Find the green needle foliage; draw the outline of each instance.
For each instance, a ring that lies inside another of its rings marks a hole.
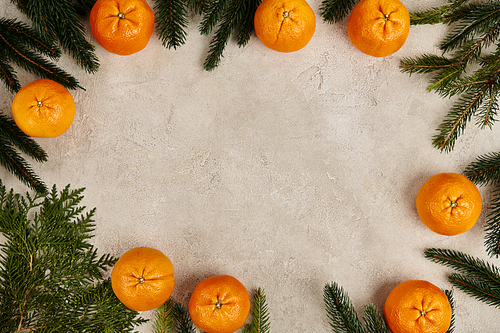
[[[458,251],[431,248],[424,251],[425,257],[431,261],[454,269],[456,272],[450,275],[448,279],[452,285],[469,295],[491,306],[500,307],[500,270],[496,267],[482,260],[463,253]]]
[[[181,303],[174,302],[171,298],[156,310],[153,325],[153,333],[196,333],[196,329],[190,317],[189,312]]]
[[[371,304],[365,305],[364,312],[363,323],[358,317],[347,292],[340,286],[336,282],[325,285],[324,290],[324,301],[329,322],[333,332],[338,333],[391,333],[386,324],[385,319],[383,314],[375,305]],[[452,320],[449,328],[446,333],[453,333],[454,329],[454,314],[453,316],[454,303],[451,291],[445,291],[452,308]]]
[[[29,164],[17,149],[26,155],[38,162],[43,162],[47,160],[47,156],[44,150],[32,138],[28,136],[19,129],[13,120],[0,113],[0,164],[17,177],[20,181],[39,193],[43,194],[48,192],[46,185],[34,172]]]
[[[243,329],[243,333],[270,333],[270,320],[268,310],[268,306],[266,302],[266,296],[264,291],[262,288],[258,288],[254,293],[252,300],[252,310],[251,312],[252,320],[250,324],[246,324]]]
[[[322,0],[320,7],[320,15],[325,22],[332,23],[336,23],[341,22],[344,18],[348,16],[354,7],[360,0]]]
[[[485,244],[487,252],[490,256],[494,256],[498,258],[500,254],[500,153],[496,152],[492,153],[486,154],[480,156],[473,162],[468,165],[463,174],[470,179],[478,186],[486,186],[490,185],[493,189],[490,205],[486,219],[486,224],[485,228],[486,232],[485,240]]]
[[[77,80],[69,74],[55,65],[52,61],[59,59],[61,55],[61,51],[55,42],[40,34],[32,28],[25,24],[13,19],[0,18],[0,77],[9,91],[16,93],[21,87],[14,65],[38,76],[53,80],[61,84],[69,89],[75,89],[79,86]]]
[[[6,241],[0,245],[0,333],[37,331],[43,332],[131,332],[134,326],[143,323],[143,319],[137,317],[138,313],[128,309],[114,296],[109,279],[104,279],[102,272],[110,268],[117,260],[109,255],[97,256],[97,250],[89,243],[94,226],[93,216],[95,209],[85,213],[85,207],[79,206],[83,198],[83,189],[70,190],[69,185],[59,193],[54,186],[49,194],[45,196],[39,194],[22,196],[7,190],[0,181],[0,231]]]
[[[500,46],[499,42],[500,26],[500,1],[487,1],[483,3],[468,4],[468,0],[454,0],[443,6],[432,8],[426,11],[418,13],[411,13],[411,24],[427,24],[444,23],[452,26],[451,30],[438,46],[444,55],[424,54],[414,58],[403,59],[400,64],[401,71],[411,74],[433,74],[427,91],[434,91],[444,98],[458,96],[451,109],[437,129],[437,133],[433,139],[433,145],[442,151],[448,152],[452,151],[458,138],[465,130],[469,122],[474,119],[477,126],[481,128],[490,128],[497,120],[499,90],[500,86]],[[472,63],[477,67],[469,74],[465,74]],[[485,50],[491,50],[487,55]]]
[[[87,41],[85,37],[85,28],[83,24],[84,16],[76,10],[81,9],[85,14],[90,10],[95,2],[95,0],[40,0],[36,1],[18,0],[13,0],[17,5],[18,9],[31,20],[34,29],[39,35],[44,36],[49,40],[58,42],[64,50],[70,54],[81,68],[85,70],[89,73],[95,73],[98,69],[99,65],[98,60],[94,52],[94,46]]]

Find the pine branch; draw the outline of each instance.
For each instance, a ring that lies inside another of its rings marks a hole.
[[[476,161],[472,162],[468,165],[464,171],[464,175],[476,184],[476,185],[481,186],[494,185],[499,184],[500,178],[500,152],[492,152],[492,153],[481,155],[476,158]]]
[[[254,293],[252,300],[252,319],[251,323],[244,326],[243,333],[270,333],[270,321],[268,311],[268,307],[266,301],[266,296],[264,290],[259,287]]]
[[[254,31],[254,15],[257,9],[261,2],[261,0],[247,0],[243,2],[244,7],[240,11],[241,19],[239,19],[239,24],[237,30],[236,42],[239,47],[244,47],[249,41]]]
[[[69,89],[81,88],[76,79],[45,58],[57,59],[60,55],[60,51],[55,44],[47,40],[25,24],[17,21],[0,18],[0,60],[0,73],[2,80],[11,92],[17,92],[21,86],[17,78],[15,70],[9,63],[13,63],[25,70],[38,76],[50,79],[60,83]]]
[[[176,49],[185,43],[186,37],[186,30],[188,21],[187,18],[187,2],[183,0],[156,0],[154,9],[156,14],[156,29],[164,47]]]
[[[84,214],[85,207],[79,206],[83,198],[83,189],[70,190],[69,185],[59,193],[54,185],[48,195],[38,194],[21,196],[10,190],[8,193],[0,181],[0,231],[6,240],[0,247],[0,327],[2,332],[20,332],[26,330],[73,332],[131,332],[134,326],[144,322],[144,319],[137,317],[138,313],[127,308],[116,298],[111,288],[110,281],[103,278],[102,271],[110,268],[117,260],[109,255],[97,256],[97,250],[87,241],[92,237],[94,209]]]
[[[245,2],[249,0],[227,0],[226,3],[227,6],[223,6],[223,11],[220,15],[220,21],[217,27],[215,34],[210,42],[209,51],[204,63],[203,64],[203,68],[208,71],[212,70],[219,65],[222,57],[222,53],[227,44],[231,35],[238,27],[242,16],[245,12]],[[211,30],[212,23],[207,27]],[[218,16],[211,13],[210,13],[210,16]]]
[[[190,317],[188,309],[179,303],[174,303],[173,310],[173,314],[176,324],[176,333],[196,333],[195,327]]]
[[[447,333],[453,333],[455,328],[455,302],[453,296],[453,292],[450,290],[444,290],[444,292],[446,295],[450,304],[450,305],[452,312],[451,320],[450,322],[450,326],[446,332]]]
[[[354,7],[360,0],[322,0],[320,7],[320,15],[323,19],[325,21],[329,23],[336,23],[340,22],[347,16],[348,16]]]
[[[383,313],[373,304],[368,304],[370,305],[365,306],[364,314],[365,330],[366,333],[391,333],[386,324]]]
[[[457,12],[452,16],[449,15],[451,12],[462,6],[470,0],[455,0],[451,1],[446,5],[431,8],[422,12],[410,13],[411,25],[435,24],[442,23],[450,23],[462,17],[462,16],[457,17]]]
[[[164,304],[156,309],[154,322],[153,323],[153,333],[170,333],[174,332],[175,324],[173,314],[173,301],[169,298]]]
[[[324,302],[326,306],[327,316],[330,322],[331,327],[335,333],[363,333],[362,325],[358,317],[347,293],[336,283],[326,284],[324,288]]]
[[[19,10],[25,14],[30,19],[33,24],[33,28],[42,36],[46,36],[47,39],[59,41],[62,48],[72,56],[80,67],[89,73],[95,73],[98,69],[99,65],[98,60],[94,52],[95,47],[86,40],[85,35],[85,30],[82,18],[78,14],[72,0],[55,0],[33,1],[26,2],[21,0],[16,0]],[[80,5],[90,6],[91,2],[80,2]]]
[[[449,279],[450,283],[467,294],[489,305],[500,307],[500,270],[496,267],[491,265],[480,259],[478,259],[457,251],[441,249],[427,249],[424,253],[426,258],[434,262],[454,269],[457,273],[450,274]]]

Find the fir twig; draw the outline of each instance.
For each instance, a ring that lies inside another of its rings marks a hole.
[[[15,0],[20,11],[24,13],[31,20],[33,27],[41,36],[45,36],[46,39],[59,41],[62,48],[72,56],[80,67],[89,73],[95,73],[98,69],[99,65],[98,60],[94,52],[95,47],[86,40],[85,35],[85,30],[82,17],[78,13],[76,8],[72,0],[47,0],[43,2],[39,1],[31,1]],[[92,3],[91,1],[79,1],[80,8],[85,7],[88,9]]]
[[[29,72],[45,78],[51,79],[61,84],[69,89],[81,88],[75,78],[45,58],[57,59],[60,55],[60,49],[52,42],[41,36],[34,30],[23,23],[10,19],[0,18],[0,77],[7,87],[12,92],[17,92],[21,87],[14,69],[10,64],[12,63]]]
[[[360,0],[322,0],[320,7],[320,15],[323,19],[325,21],[329,23],[337,23],[342,21],[351,12],[354,7]]]
[[[170,333],[174,332],[175,324],[173,314],[173,302],[170,297],[164,304],[156,309],[154,322],[153,323],[153,333]]]
[[[187,308],[181,304],[176,302],[173,306],[173,314],[176,324],[176,333],[196,333],[195,327],[190,317],[189,312]]]
[[[500,270],[496,267],[482,260],[463,253],[458,251],[442,249],[432,249],[425,250],[424,254],[426,258],[433,262],[449,267],[457,271],[449,276],[450,283],[467,294],[491,306],[500,307]]]
[[[323,297],[326,308],[327,315],[331,327],[335,333],[363,333],[362,326],[348,295],[341,286],[334,282],[330,284],[325,285],[324,290],[324,295]]]
[[[47,160],[47,156],[44,150],[32,138],[28,136],[19,129],[13,120],[0,113],[0,164],[19,179],[23,183],[36,191],[40,193],[47,193],[48,189],[44,183],[34,172],[29,164],[16,149],[18,149],[38,162],[43,162]]]
[[[204,64],[204,69],[208,71],[212,70],[218,66],[221,60],[222,54],[230,37],[238,28],[242,20],[247,17],[248,12],[247,7],[249,0],[215,0],[216,5],[209,7],[206,14],[207,20],[202,22],[204,25],[200,32],[205,33],[209,33],[214,26],[214,19],[218,23],[216,31],[210,42],[209,49],[209,53],[206,58]],[[223,10],[221,14],[216,14],[214,11],[221,7]],[[245,43],[243,36],[241,43]]]
[[[188,22],[187,17],[187,2],[183,0],[156,0],[154,8],[156,16],[156,29],[164,47],[176,49],[185,43],[186,38],[186,34],[185,30]]]
[[[69,185],[59,193],[54,185],[49,195],[40,194],[21,196],[11,190],[8,192],[0,181],[0,231],[6,240],[0,247],[0,332],[18,332],[29,330],[72,332],[131,332],[134,327],[145,320],[137,317],[138,313],[128,309],[114,296],[109,279],[103,279],[102,271],[110,268],[117,261],[109,255],[97,256],[97,250],[87,241],[92,237],[94,209],[84,214],[85,207],[78,206],[83,198],[83,189],[70,190]]]
[[[442,41],[439,46],[443,53],[449,53],[449,56],[435,56],[427,54],[419,57],[403,59],[400,64],[401,70],[410,74],[417,73],[434,73],[431,82],[427,89],[436,91],[441,97],[449,97],[460,95],[438,128],[438,132],[433,139],[433,145],[442,151],[449,152],[453,149],[458,138],[465,130],[468,123],[475,117],[477,126],[481,128],[491,127],[497,120],[498,104],[498,97],[500,86],[500,46],[498,42],[500,35],[500,1],[490,1],[483,3],[468,4],[466,0],[454,0],[443,6],[430,9],[421,13],[412,14],[412,24],[447,23],[455,23],[453,28]],[[471,62],[477,62],[480,67],[467,77],[463,75]],[[483,55],[485,49],[497,43],[496,50],[492,54]]]
[[[486,154],[477,157],[476,161],[474,161],[467,166],[463,174],[470,179],[478,186],[485,186],[490,185],[493,187],[491,200],[485,228],[486,232],[485,241],[486,250],[489,255],[497,257],[500,255],[500,171],[500,153],[496,152],[492,153]]]
[[[266,301],[266,296],[264,291],[262,288],[258,288],[254,293],[252,300],[252,309],[251,313],[252,317],[251,323],[244,326],[243,333],[270,333],[270,321],[268,311],[268,307]]]

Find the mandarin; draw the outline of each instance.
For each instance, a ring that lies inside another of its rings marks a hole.
[[[113,268],[111,276],[112,289],[117,297],[124,305],[133,310],[140,311],[146,311],[154,309],[165,303],[172,294],[175,285],[174,268],[169,258],[160,251],[149,247],[137,247],[128,251],[121,256]]]
[[[74,100],[70,92],[62,85],[54,81],[47,79],[40,79],[27,84],[20,89],[15,96],[12,103],[12,113],[14,120],[19,128],[26,134],[33,137],[46,138],[50,138],[59,136],[68,130],[72,124],[75,116],[76,109]]]
[[[475,184],[466,177],[456,173],[439,173],[429,178],[421,187],[416,198],[416,206],[418,214],[422,222],[431,230],[439,234],[450,236],[461,234],[471,229],[477,221],[481,213],[482,207],[481,195]]]
[[[314,35],[316,27],[316,22],[315,15],[312,9],[305,0],[263,0],[256,10],[254,17],[254,27],[256,35],[264,45],[273,50],[281,52],[292,52],[300,50],[307,45]]]
[[[207,333],[230,333],[234,332],[243,326],[248,316],[250,309],[250,297],[244,285],[234,277],[227,275],[216,275],[203,280],[196,286],[191,296],[188,307],[191,318],[194,324],[200,329]]]
[[[405,6],[398,0],[361,0],[353,9],[349,17],[347,25],[348,35],[352,44],[363,53],[376,57],[384,57],[394,53],[400,49],[405,43],[409,34],[410,28],[410,18],[409,13]]]
[[[384,315],[388,326],[392,333],[445,333],[448,329],[451,323],[452,311],[449,301],[445,293],[439,288],[430,282],[422,280],[408,280],[401,283],[392,290],[388,296],[384,305]]]
[[[148,43],[154,31],[154,12],[145,0],[98,0],[93,7],[90,13],[90,25],[93,36],[102,47],[109,52],[120,55],[128,55],[136,53],[144,49]]]

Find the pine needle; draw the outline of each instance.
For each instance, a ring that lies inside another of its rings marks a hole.
[[[156,0],[154,9],[156,14],[156,29],[163,45],[168,48],[177,48],[184,44],[186,39],[187,17],[187,3],[183,0]]]

